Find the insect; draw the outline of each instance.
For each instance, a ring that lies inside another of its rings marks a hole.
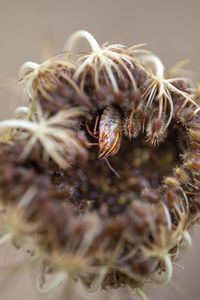
[[[122,138],[122,128],[121,117],[119,111],[115,108],[111,106],[107,106],[104,110],[100,120],[99,129],[99,149],[100,147],[98,159],[99,158],[106,158],[110,156],[114,156],[119,150],[121,144]]]
[[[99,153],[98,158],[101,159],[105,159],[107,163],[114,173],[116,173],[116,172],[111,166],[107,159],[109,156],[113,156],[118,152],[121,145],[122,137],[122,125],[121,116],[119,112],[115,107],[111,106],[107,106],[104,110],[99,121],[99,117],[98,115],[96,119],[93,134],[90,130],[87,124],[86,125],[87,130],[90,135],[97,139],[98,139],[98,143],[90,143],[91,147],[92,145],[99,146]],[[99,129],[97,132],[98,120],[99,122]]]

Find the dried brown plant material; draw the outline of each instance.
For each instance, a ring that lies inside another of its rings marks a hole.
[[[43,113],[39,105],[36,105],[37,113],[33,114],[31,120],[17,120],[13,119],[7,120],[0,122],[0,130],[7,128],[21,129],[22,130],[16,139],[24,139],[28,141],[23,152],[23,156],[27,156],[30,152],[34,144],[39,143],[44,150],[43,155],[44,161],[47,162],[49,157],[55,161],[59,166],[66,168],[68,165],[67,156],[78,156],[87,157],[87,150],[83,147],[87,145],[82,145],[81,141],[78,138],[75,128],[77,122],[76,118],[82,116],[87,115],[83,107],[77,107],[59,111],[53,116],[49,117]]]
[[[22,80],[31,100],[28,107],[21,107],[16,110],[16,118],[0,122],[0,187],[2,235],[0,239],[0,245],[11,240],[16,247],[30,247],[29,251],[42,264],[37,279],[37,288],[40,293],[45,294],[51,291],[69,278],[81,281],[87,290],[94,292],[99,289],[118,288],[128,286],[135,290],[138,294],[143,295],[142,287],[147,283],[167,284],[173,275],[173,264],[179,256],[180,249],[191,247],[190,227],[199,219],[200,201],[200,140],[198,86],[194,88],[190,80],[173,76],[173,72],[181,73],[178,65],[169,77],[165,77],[163,64],[157,56],[134,46],[129,48],[119,45],[107,45],[100,47],[92,35],[85,31],[77,31],[68,41],[67,50],[72,51],[77,41],[85,37],[93,50],[89,53],[82,53],[76,57],[73,52],[69,54],[67,60],[51,59],[40,65],[28,62],[21,67]],[[47,284],[49,274],[56,276],[51,283]]]

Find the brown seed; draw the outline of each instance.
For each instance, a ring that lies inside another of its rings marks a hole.
[[[177,196],[174,190],[170,189],[168,189],[166,193],[167,203],[167,204],[170,210],[171,209],[172,209],[177,200]]]
[[[140,119],[138,115],[139,114],[134,114],[134,110],[130,111],[132,112],[127,112],[127,116],[124,121],[123,124],[123,129],[124,133],[129,139],[130,141],[133,138],[137,137],[139,133],[141,128],[141,124]]]
[[[200,171],[200,159],[196,160],[187,162],[187,165],[193,169],[197,171]]]
[[[174,177],[167,177],[164,181],[166,185],[172,188],[179,188],[180,187],[180,183],[179,180]]]
[[[186,171],[181,168],[177,168],[176,170],[176,174],[179,178],[180,179],[185,183],[190,181],[190,177],[189,176],[186,172]]]
[[[189,143],[195,148],[195,149],[200,150],[200,143],[192,141],[192,142]]]
[[[165,139],[167,133],[164,124],[165,126],[165,122],[164,118],[160,118],[156,116],[152,119],[150,116],[149,122],[147,125],[147,141],[155,145],[160,143],[161,142]]]
[[[180,114],[179,118],[181,123],[183,123],[183,124],[191,122],[194,118],[194,112],[192,110],[188,109],[184,109],[182,112],[182,114]]]
[[[200,140],[200,129],[191,129],[191,128],[188,130],[190,135],[194,138],[198,140]]]
[[[144,189],[144,192],[143,190],[142,195],[146,198],[152,203],[156,203],[160,200],[160,196],[158,192],[151,188],[146,188],[148,189]]]

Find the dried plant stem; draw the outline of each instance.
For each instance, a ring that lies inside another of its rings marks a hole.
[[[73,52],[76,45],[79,41],[80,39],[85,38],[89,43],[93,51],[96,51],[101,50],[101,49],[98,43],[94,37],[88,31],[82,30],[78,30],[80,31],[77,31],[73,34],[70,36],[65,45],[64,48],[65,51]]]
[[[41,274],[39,274],[36,280],[36,284],[37,290],[39,293],[44,295],[49,293],[51,292],[61,284],[68,278],[68,276],[66,272],[60,272],[56,277],[53,282],[49,285],[48,286],[44,285],[41,284]]]

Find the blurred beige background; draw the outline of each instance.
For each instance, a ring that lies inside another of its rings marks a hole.
[[[48,54],[48,34],[52,33],[54,45],[54,53],[61,51],[67,37],[74,31],[80,29],[85,29],[93,33],[99,42],[118,42],[129,46],[144,42],[148,44],[148,49],[152,50],[162,58],[167,68],[179,61],[186,59],[192,59],[187,68],[195,71],[197,80],[200,75],[200,37],[199,33],[200,27],[200,0],[170,0],[166,1],[158,0],[81,0],[63,0],[59,1],[47,0],[0,0],[0,85],[1,89],[0,96],[1,105],[0,114],[0,119],[13,115],[14,107],[24,102],[15,93],[11,85],[17,77],[19,68],[23,62],[28,60],[39,62]],[[151,300],[184,300],[189,299],[200,300],[199,291],[200,279],[199,274],[200,266],[199,251],[200,253],[199,228],[197,224],[193,236],[193,248],[183,253],[180,263],[185,266],[185,270],[176,268],[173,283],[166,287],[155,287],[146,291]],[[26,270],[14,273],[14,267],[19,259],[24,260],[19,251],[14,251],[9,247],[4,247],[0,252],[0,300],[12,300],[17,298],[33,300],[46,299],[36,293],[34,277],[36,270],[35,268],[32,273]],[[101,299],[105,298],[116,299],[138,299],[137,296],[130,296],[125,291],[109,293],[102,292],[89,298]],[[58,294],[47,295],[47,299],[59,299]],[[66,291],[62,299],[73,299]],[[81,292],[81,299],[89,299],[88,295]]]

